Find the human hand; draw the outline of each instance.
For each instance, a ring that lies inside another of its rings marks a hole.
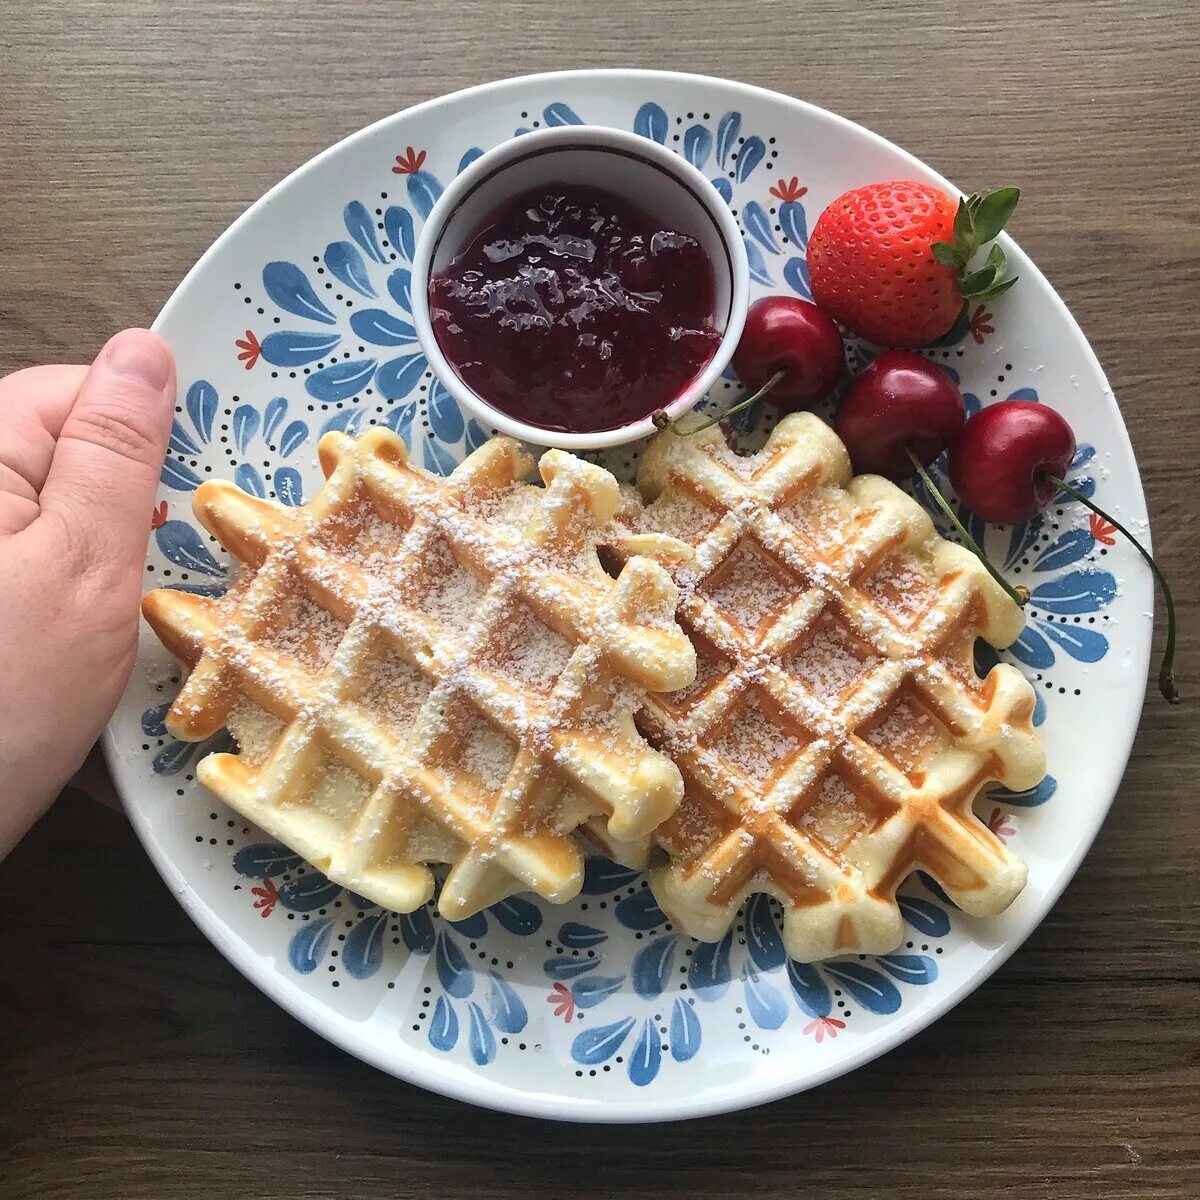
[[[170,351],[158,336],[144,330],[127,330],[111,339],[91,366],[43,366],[20,371],[0,380],[0,850],[1,859],[47,807],[84,760],[121,696],[135,659],[141,578],[150,518],[175,403],[175,370]]]

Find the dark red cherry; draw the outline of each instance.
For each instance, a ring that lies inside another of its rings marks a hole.
[[[898,481],[913,475],[915,468],[910,453],[926,466],[953,443],[963,428],[965,410],[959,389],[945,371],[911,350],[889,350],[882,353],[855,378],[837,414],[835,428],[847,448],[856,473],[876,473]]]
[[[985,521],[1009,524],[1022,522],[1051,503],[1074,457],[1077,443],[1070,427],[1063,417],[1047,405],[1028,401],[1008,400],[986,407],[968,421],[950,455],[950,476],[954,489],[964,504]]]
[[[833,391],[844,371],[844,348],[841,335],[832,319],[814,305],[798,298],[774,295],[763,298],[750,307],[740,341],[732,359],[733,368],[744,385],[753,392],[763,389],[778,372],[784,372],[767,394],[770,400],[784,411],[795,411],[818,403]]]

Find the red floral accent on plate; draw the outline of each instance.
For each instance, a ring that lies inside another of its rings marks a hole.
[[[829,1016],[815,1018],[805,1026],[802,1031],[804,1035],[813,1034],[817,1043],[821,1043],[827,1034],[830,1038],[836,1038],[839,1031],[847,1027],[845,1021]]]
[[[253,331],[247,329],[245,339],[236,339],[235,344],[239,351],[238,360],[244,362],[246,370],[250,370],[256,365],[261,353],[261,344]]]
[[[151,531],[156,530],[162,527],[167,521],[168,507],[168,502],[163,500],[152,510],[151,525]]]
[[[799,184],[798,177],[794,176],[789,180],[779,179],[777,183],[769,188],[769,193],[782,202],[795,202],[807,194],[808,188]]]
[[[1003,842],[1007,842],[1008,837],[1015,835],[1017,831],[1015,827],[1008,824],[1009,815],[997,806],[993,811],[987,822],[988,829]]]
[[[392,172],[397,174],[406,175],[414,174],[422,168],[427,156],[425,150],[415,151],[412,146],[407,146],[405,155],[396,155],[396,165],[392,167]]]
[[[574,1016],[576,1004],[575,998],[570,990],[562,982],[555,982],[552,991],[545,999],[553,1005],[553,1015],[563,1017],[568,1024]]]
[[[277,903],[278,891],[273,881],[267,877],[262,885],[251,889],[252,894],[258,898],[254,902],[253,907],[258,910],[263,918],[269,917]]]
[[[1116,527],[1097,513],[1091,513],[1089,519],[1090,530],[1094,540],[1108,546],[1115,545]]]
[[[970,319],[969,324],[969,330],[976,343],[982,344],[986,336],[994,333],[994,328],[991,323],[992,316],[983,305],[980,305]]]

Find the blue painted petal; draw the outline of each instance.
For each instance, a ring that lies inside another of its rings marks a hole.
[[[724,994],[731,983],[730,957],[733,934],[731,929],[719,943],[701,943],[696,946],[689,966],[688,977],[689,988],[706,1001],[714,1001]]]
[[[684,155],[691,164],[699,169],[703,168],[712,151],[713,139],[708,129],[704,125],[696,124],[689,127],[684,136]]]
[[[213,598],[219,598],[227,592],[229,587],[229,581],[225,580],[214,584],[189,584],[179,583],[168,585],[168,590],[173,590],[188,594]]]
[[[522,897],[517,896],[508,898],[490,906],[489,910],[509,933],[520,936],[528,936],[538,931],[541,927],[543,919],[541,909],[534,903]]]
[[[155,774],[164,775],[172,775],[178,773],[190,760],[199,747],[195,742],[173,741],[167,743],[156,755],[152,762],[152,768]]]
[[[1012,568],[1024,557],[1040,536],[1045,521],[1040,513],[1022,523],[1014,526],[1010,533],[1009,544],[1004,563],[1005,568]]]
[[[800,201],[787,201],[780,206],[778,212],[782,233],[794,249],[802,252],[806,250],[808,242],[808,232],[805,208]]]
[[[480,912],[458,921],[449,922],[456,932],[469,939],[477,939],[486,935],[488,926],[486,916]]]
[[[263,340],[261,348],[263,358],[273,365],[289,368],[300,366],[322,359],[339,345],[342,337],[338,334],[324,334],[313,332],[279,331],[270,334]]]
[[[934,982],[938,976],[938,968],[935,959],[927,955],[895,955],[879,956],[875,961],[894,978],[901,982],[916,986],[922,986]]]
[[[802,1011],[813,1017],[828,1016],[832,1008],[832,998],[828,987],[817,969],[811,965],[789,960],[787,966],[788,975],[796,1002]]]
[[[425,357],[421,352],[409,355],[398,357],[384,363],[380,366],[376,375],[376,388],[384,398],[394,400],[405,397],[417,386],[428,367]]]
[[[213,425],[218,406],[218,394],[212,384],[206,380],[196,380],[189,388],[186,397],[185,406],[193,426],[202,442],[206,443],[211,440]]]
[[[440,197],[443,189],[436,177],[423,169],[407,176],[406,185],[409,198],[421,218],[427,218],[434,205]]]
[[[262,272],[263,286],[269,297],[281,308],[294,315],[326,324],[335,324],[336,318],[319,298],[303,271],[293,263],[282,261],[267,263]]]
[[[324,960],[332,934],[333,918],[326,918],[319,921],[311,922],[301,927],[290,940],[288,951],[289,962],[293,969],[301,974],[309,974],[316,970]]]
[[[423,458],[425,468],[433,473],[443,475],[449,475],[457,465],[453,455],[439,442],[430,439],[426,439],[423,446]]]
[[[1053,624],[1049,622],[1037,621],[1038,628],[1043,635],[1054,642],[1078,661],[1091,663],[1100,661],[1108,652],[1109,644],[1106,636],[1098,631],[1082,626]]]
[[[176,490],[194,490],[201,485],[202,479],[189,467],[175,459],[167,458],[164,462],[160,475],[161,482],[166,486]]]
[[[347,287],[366,297],[375,297],[377,294],[371,283],[368,268],[361,254],[352,243],[345,241],[339,241],[328,244],[324,257],[325,265],[334,276]]]
[[[279,452],[283,457],[288,457],[298,449],[308,437],[309,430],[307,425],[304,421],[297,419],[290,423],[284,430],[279,443]]]
[[[783,277],[788,286],[802,298],[811,302],[812,296],[806,259],[799,257],[791,257],[785,265],[783,271]]]
[[[350,319],[351,328],[359,338],[376,345],[387,346],[397,346],[413,343],[416,339],[416,333],[412,326],[383,309],[364,309],[353,312]]]
[[[143,733],[151,737],[162,737],[167,734],[165,721],[166,715],[170,708],[170,703],[165,703],[147,709],[142,713],[140,723]]]
[[[1025,665],[1037,669],[1043,669],[1052,665],[1054,661],[1054,653],[1048,644],[1034,628],[1032,624],[1026,624],[1018,639],[1008,647],[1008,652]]]
[[[1037,807],[1044,804],[1053,797],[1057,789],[1057,780],[1052,776],[1046,775],[1035,787],[1021,791],[1014,791],[1004,788],[996,788],[988,792],[988,798],[1001,805],[1017,807]]]
[[[302,505],[304,501],[302,480],[298,471],[292,467],[283,467],[275,471],[273,478],[273,485],[276,497],[284,504],[293,507]]]
[[[623,866],[603,857],[590,857],[585,861],[584,880],[581,892],[586,895],[602,895],[612,893],[630,886],[640,879],[640,872]]]
[[[899,991],[885,976],[860,962],[836,960],[825,964],[825,972],[837,981],[865,1008],[877,1014],[889,1014],[898,1010],[902,1001]]]
[[[588,1029],[577,1035],[572,1044],[571,1053],[573,1060],[587,1067],[605,1062],[616,1054],[635,1023],[634,1017],[627,1017],[619,1021],[608,1025]]]
[[[475,1002],[468,1002],[468,1008],[470,1028],[468,1044],[472,1059],[479,1065],[487,1065],[495,1058],[497,1045],[495,1037],[481,1008]]]
[[[1093,445],[1085,443],[1079,443],[1077,447],[1075,455],[1069,467],[1069,472],[1074,472],[1082,468],[1094,458],[1096,452]]]
[[[1093,498],[1096,488],[1096,480],[1090,476],[1077,476],[1070,480],[1071,485],[1085,498]],[[1056,506],[1064,506],[1076,503],[1075,497],[1060,489],[1052,500],[1052,504]]]
[[[677,938],[673,936],[655,938],[635,955],[631,970],[634,988],[638,996],[644,999],[656,998],[666,989],[674,960]]]
[[[478,147],[472,147],[463,154],[458,165],[457,173],[460,173],[483,154],[483,150]]]
[[[376,238],[375,222],[363,204],[357,201],[352,201],[344,208],[343,217],[348,233],[367,255],[376,262],[381,263],[386,260]]]
[[[776,970],[783,965],[787,957],[768,895],[759,893],[751,898],[745,911],[745,924],[748,953],[755,966],[761,971],[768,972]]]
[[[721,196],[727,205],[732,203],[732,186],[729,180],[723,177],[719,177],[709,180]]]
[[[1087,556],[1093,548],[1094,540],[1089,529],[1079,528],[1067,531],[1040,553],[1033,563],[1033,571],[1038,572],[1056,570],[1072,564]]]
[[[730,154],[735,146],[741,129],[741,114],[736,111],[730,111],[723,115],[718,123],[716,141],[716,154],[718,163],[722,169],[726,169]]]
[[[1034,607],[1058,615],[1071,615],[1095,612],[1108,604],[1115,597],[1117,589],[1115,578],[1107,571],[1088,569],[1074,572],[1056,579],[1040,583],[1031,590],[1031,602]]]
[[[635,133],[661,144],[665,143],[669,125],[668,117],[664,109],[656,103],[646,102],[639,108],[634,120],[633,129]]]
[[[1036,389],[1031,387],[1024,387],[1014,391],[1008,395],[1008,399],[1032,402],[1036,403],[1039,402],[1039,396]]]
[[[577,958],[565,955],[559,955],[544,962],[543,969],[545,973],[549,978],[560,981],[570,980],[593,970],[600,965],[600,959]]]
[[[358,434],[364,415],[364,410],[360,408],[339,410],[322,423],[319,432],[320,437],[331,431],[342,431],[354,437]]]
[[[284,396],[276,396],[269,400],[263,410],[263,437],[267,442],[271,443],[277,430],[286,416],[288,409],[288,402]],[[319,337],[324,335],[306,335],[300,336],[308,337],[312,336]]]
[[[685,1062],[693,1058],[700,1049],[702,1032],[700,1022],[692,1006],[680,997],[674,1001],[670,1028],[669,1044],[672,1056],[677,1062]]]
[[[559,930],[557,939],[560,944],[568,949],[588,949],[601,944],[607,940],[608,935],[603,931],[594,927],[575,922],[566,922]],[[163,706],[164,712],[170,706]]]
[[[232,429],[235,445],[239,453],[244,454],[250,442],[257,432],[260,422],[260,417],[256,408],[249,404],[242,404],[235,408],[232,419]]]
[[[548,127],[553,127],[585,124],[569,105],[563,102],[555,102],[545,107],[543,111],[544,124]]]
[[[455,399],[439,380],[435,379],[428,394],[427,413],[434,436],[449,444],[455,443],[463,436],[464,422],[458,405]]]
[[[307,377],[304,382],[305,390],[316,399],[324,403],[341,402],[350,399],[369,384],[375,371],[376,359],[361,359],[339,362],[322,369]]]
[[[449,995],[459,998],[467,996],[472,992],[474,984],[473,976],[462,951],[458,944],[443,931],[437,938],[435,959],[437,974],[442,986]]]
[[[745,230],[755,238],[769,253],[776,254],[780,253],[773,229],[773,223],[762,205],[757,201],[750,201],[742,209],[742,222]]]
[[[755,281],[769,287],[773,282],[767,268],[761,251],[756,243],[744,237],[743,240],[747,255],[750,277]]]
[[[235,872],[244,877],[258,880],[281,875],[298,867],[303,859],[288,848],[277,843],[259,843],[242,848],[233,857],[233,867]]]
[[[388,290],[394,301],[406,312],[411,312],[411,271],[407,268],[400,267],[392,271],[388,278],[387,284]]]
[[[897,896],[897,902],[901,913],[907,923],[925,937],[943,937],[950,931],[950,917],[940,905],[926,899],[908,896]]]
[[[578,980],[572,988],[576,1003],[579,1007],[586,1009],[594,1007],[608,997],[621,989],[625,981],[623,976],[609,977],[590,975]]]
[[[649,931],[667,923],[667,918],[658,905],[652,893],[648,888],[638,890],[633,896],[628,896],[617,902],[614,909],[616,917],[626,928],[638,931]]]
[[[341,949],[341,965],[352,978],[359,979],[369,978],[379,972],[383,959],[383,940],[387,925],[387,913],[379,912],[362,920],[350,931]]]
[[[189,456],[198,456],[201,452],[200,447],[185,430],[178,420],[173,420],[171,432],[168,443],[168,450],[172,453]]]
[[[423,907],[410,913],[401,914],[399,918],[400,933],[405,944],[409,951],[416,954],[427,955],[432,952],[435,942],[435,932],[428,908]]]
[[[1039,727],[1044,723],[1047,712],[1045,701],[1042,693],[1038,692],[1035,698],[1035,706],[1032,723],[1035,728]]]
[[[465,445],[466,453],[472,453],[486,443],[489,439],[489,434],[472,418],[467,423]]]
[[[528,1024],[528,1014],[525,1006],[514,988],[496,973],[491,972],[492,983],[489,993],[489,1002],[492,1021],[501,1032],[508,1034],[520,1033]]]
[[[236,484],[244,491],[259,498],[266,498],[265,484],[258,470],[248,463],[242,463],[235,469],[234,478]]]
[[[343,889],[340,884],[335,883],[319,872],[311,871],[284,884],[280,887],[278,895],[279,903],[290,911],[301,913],[311,912],[328,906],[338,899]]]
[[[159,551],[172,563],[188,571],[197,571],[212,576],[223,576],[225,571],[209,551],[202,536],[189,523],[179,520],[168,520],[154,532]]]
[[[755,972],[749,971],[744,982],[747,1012],[760,1028],[769,1029],[777,1029],[786,1021],[788,1010],[782,996],[772,984]]]
[[[410,262],[415,254],[415,232],[413,218],[407,209],[401,206],[389,206],[384,215],[385,234],[391,246]]]
[[[627,1070],[630,1081],[639,1087],[649,1085],[657,1075],[660,1068],[662,1051],[659,1032],[652,1021],[648,1017],[643,1023],[642,1031],[630,1055]]]
[[[412,425],[416,412],[416,401],[394,408],[387,413],[382,423],[402,438],[411,452],[412,445],[411,439],[412,431]]]
[[[453,1006],[446,996],[439,996],[428,1031],[428,1040],[435,1049],[446,1052],[454,1048],[458,1040],[459,1030],[458,1018]]]
[[[738,151],[736,169],[736,177],[739,182],[744,182],[756,168],[763,159],[766,152],[766,146],[762,139],[756,136],[751,136],[745,140]]]

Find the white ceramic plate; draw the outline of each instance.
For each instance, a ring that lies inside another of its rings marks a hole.
[[[147,631],[133,681],[107,735],[110,762],[137,831],[170,887],[217,947],[266,993],[325,1037],[390,1073],[465,1100],[537,1116],[592,1121],[668,1120],[738,1108],[816,1085],[875,1057],[928,1024],[985,979],[1037,925],[1073,874],[1105,815],[1125,766],[1144,693],[1152,603],[1149,578],[1133,552],[1074,503],[1063,503],[1021,529],[988,529],[993,556],[1034,591],[1026,633],[1006,658],[1025,668],[1037,691],[1050,776],[1028,794],[992,793],[980,800],[980,814],[1030,865],[1029,887],[1001,918],[981,922],[962,915],[919,878],[904,887],[908,938],[895,954],[797,967],[784,962],[771,904],[755,902],[723,945],[703,948],[666,926],[641,878],[596,858],[580,899],[561,908],[518,898],[456,926],[425,910],[403,917],[381,912],[324,879],[221,806],[193,781],[198,748],[167,740],[161,720],[180,673]],[[226,560],[190,516],[190,494],[204,477],[234,477],[245,489],[298,503],[319,485],[315,446],[322,431],[386,422],[407,437],[417,462],[447,471],[486,435],[431,378],[410,333],[407,275],[416,230],[445,182],[482,149],[530,128],[580,121],[632,129],[688,155],[725,193],[744,228],[756,292],[808,292],[803,248],[814,216],[843,189],[884,178],[911,177],[949,186],[924,164],[854,124],[793,99],[726,81],[665,73],[587,71],[520,78],[462,92],[385,119],[318,156],[262,198],[221,237],[179,287],[156,323],[179,357],[180,406],[150,543],[145,585],[220,588]],[[1054,405],[1073,423],[1081,448],[1070,478],[1139,529],[1146,518],[1137,470],[1120,416],[1099,366],[1076,324],[1034,265],[1005,239],[1020,285],[929,353],[957,373],[970,406],[1016,394]],[[619,475],[631,471],[636,447],[603,457]],[[871,352],[851,344],[852,366]]]

